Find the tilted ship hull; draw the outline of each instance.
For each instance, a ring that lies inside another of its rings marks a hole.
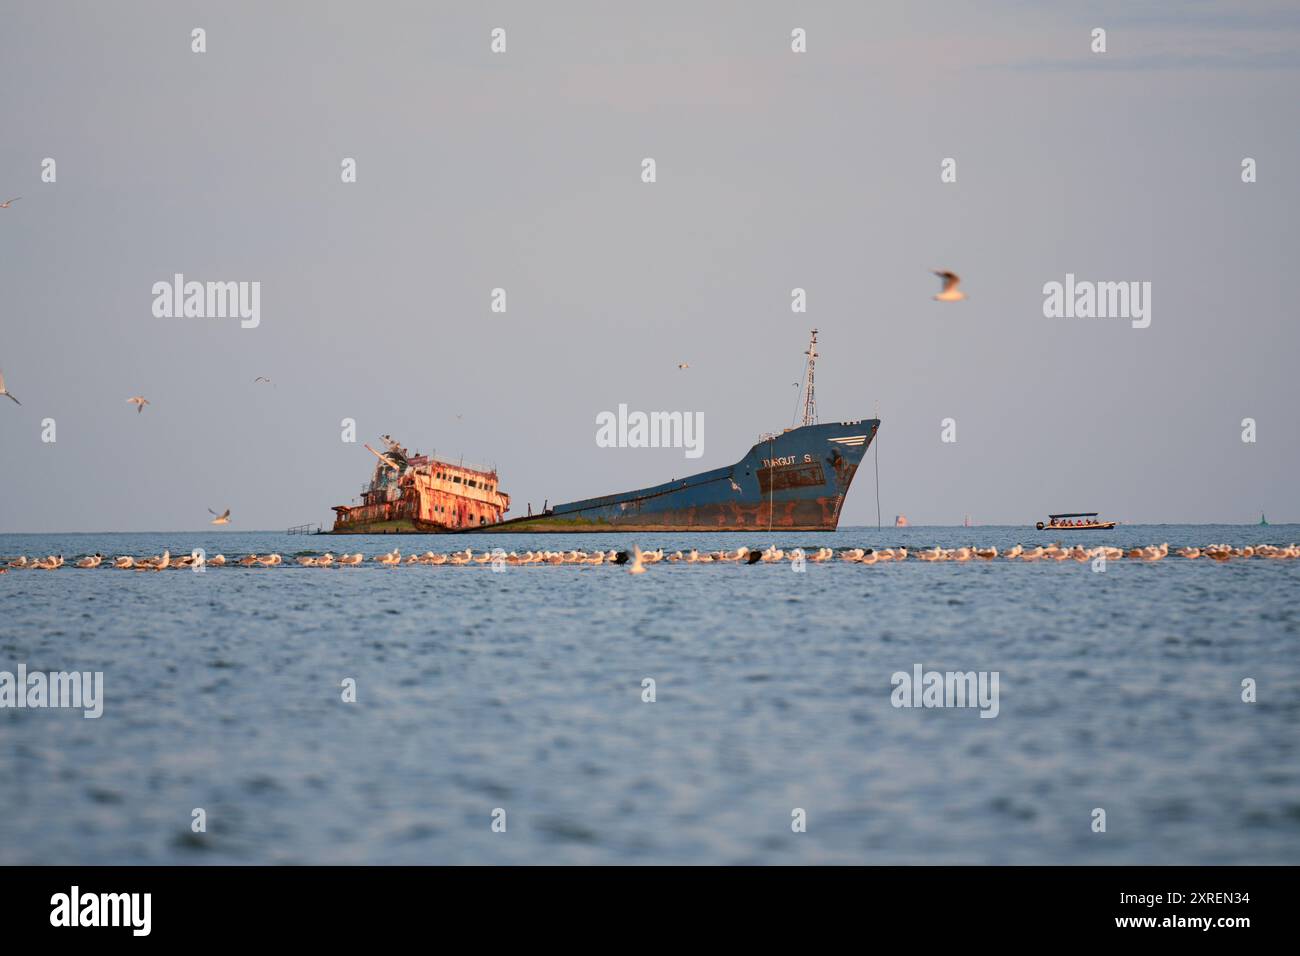
[[[509,508],[509,496],[498,489],[498,478],[494,469],[482,469],[444,461],[430,456],[408,456],[405,449],[385,435],[387,450],[383,454],[365,445],[379,460],[370,483],[362,488],[361,504],[334,506],[336,517],[331,533],[338,534],[446,533],[477,529],[500,521]]]
[[[844,499],[858,467],[876,435],[879,418],[837,423],[806,425],[764,438],[736,464],[640,490],[557,505],[541,514],[521,517],[473,530],[487,532],[737,531],[746,530],[833,531],[837,527]]]

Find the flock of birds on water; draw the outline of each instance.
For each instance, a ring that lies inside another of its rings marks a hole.
[[[476,554],[472,549],[447,553],[427,552],[403,556],[398,548],[367,559],[362,552],[291,556],[291,563],[304,567],[333,568],[360,566],[368,560],[383,566],[420,565],[612,565],[637,575],[656,563],[706,564],[851,563],[870,565],[895,562],[989,562],[999,559],[1026,562],[1121,560],[1159,562],[1171,554],[1168,543],[1128,548],[1047,545],[1028,548],[1018,544],[1000,553],[997,547],[915,548],[790,549],[740,547],[734,550],[646,551],[635,545],[629,550],[559,551],[483,551]],[[30,559],[25,555],[9,559],[0,568],[0,575],[15,570],[97,569],[101,567],[142,572],[210,567],[266,568],[289,564],[280,553],[250,554],[229,561],[222,553],[209,558],[193,554],[175,556],[166,551],[156,557],[117,556],[111,560],[98,553],[77,558],[68,566],[62,554]],[[1219,562],[1257,558],[1280,560],[1300,558],[1300,544],[1284,546],[1266,544],[1238,547],[1222,544],[1178,548],[1172,554],[1190,560],[1202,558]]]

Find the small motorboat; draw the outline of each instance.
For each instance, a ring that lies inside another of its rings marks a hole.
[[[1047,523],[1040,521],[1036,523],[1036,530],[1098,530],[1111,529],[1116,526],[1116,522],[1098,520],[1098,513],[1069,513],[1067,514],[1051,514]]]

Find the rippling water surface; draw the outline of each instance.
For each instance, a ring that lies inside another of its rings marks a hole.
[[[0,669],[103,671],[106,703],[98,721],[69,710],[0,710],[0,863],[1294,863],[1300,860],[1300,654],[1300,561],[1168,560],[1158,563],[1112,562],[1103,574],[1076,562],[853,565],[656,565],[638,577],[610,567],[464,567],[212,569],[207,572],[17,571],[0,576]],[[213,531],[205,534],[0,535],[0,555],[258,551],[507,548],[629,547],[627,536],[315,537]],[[1051,536],[1022,528],[845,529],[830,535],[642,535],[642,547],[855,546],[1045,543]],[[891,707],[892,673],[925,669],[999,671],[1000,714]],[[1088,543],[1290,543],[1300,527],[1131,526],[1065,537]],[[1241,702],[1244,677],[1258,681],[1258,704]],[[1094,807],[1107,810],[1107,833],[1090,832]],[[191,810],[206,810],[208,832],[191,833]],[[794,807],[807,811],[807,833],[790,831]],[[342,703],[340,683],[355,678],[358,702]],[[641,702],[643,677],[656,680],[657,701]],[[491,832],[493,809],[506,810],[507,832]]]

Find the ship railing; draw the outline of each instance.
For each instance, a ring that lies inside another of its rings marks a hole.
[[[318,533],[321,529],[321,525],[309,523],[288,528],[286,534],[313,534]]]
[[[490,464],[471,462],[458,459],[440,458],[431,453],[428,457],[430,465],[437,464],[464,469],[468,471],[496,475],[498,466],[494,463]]]

